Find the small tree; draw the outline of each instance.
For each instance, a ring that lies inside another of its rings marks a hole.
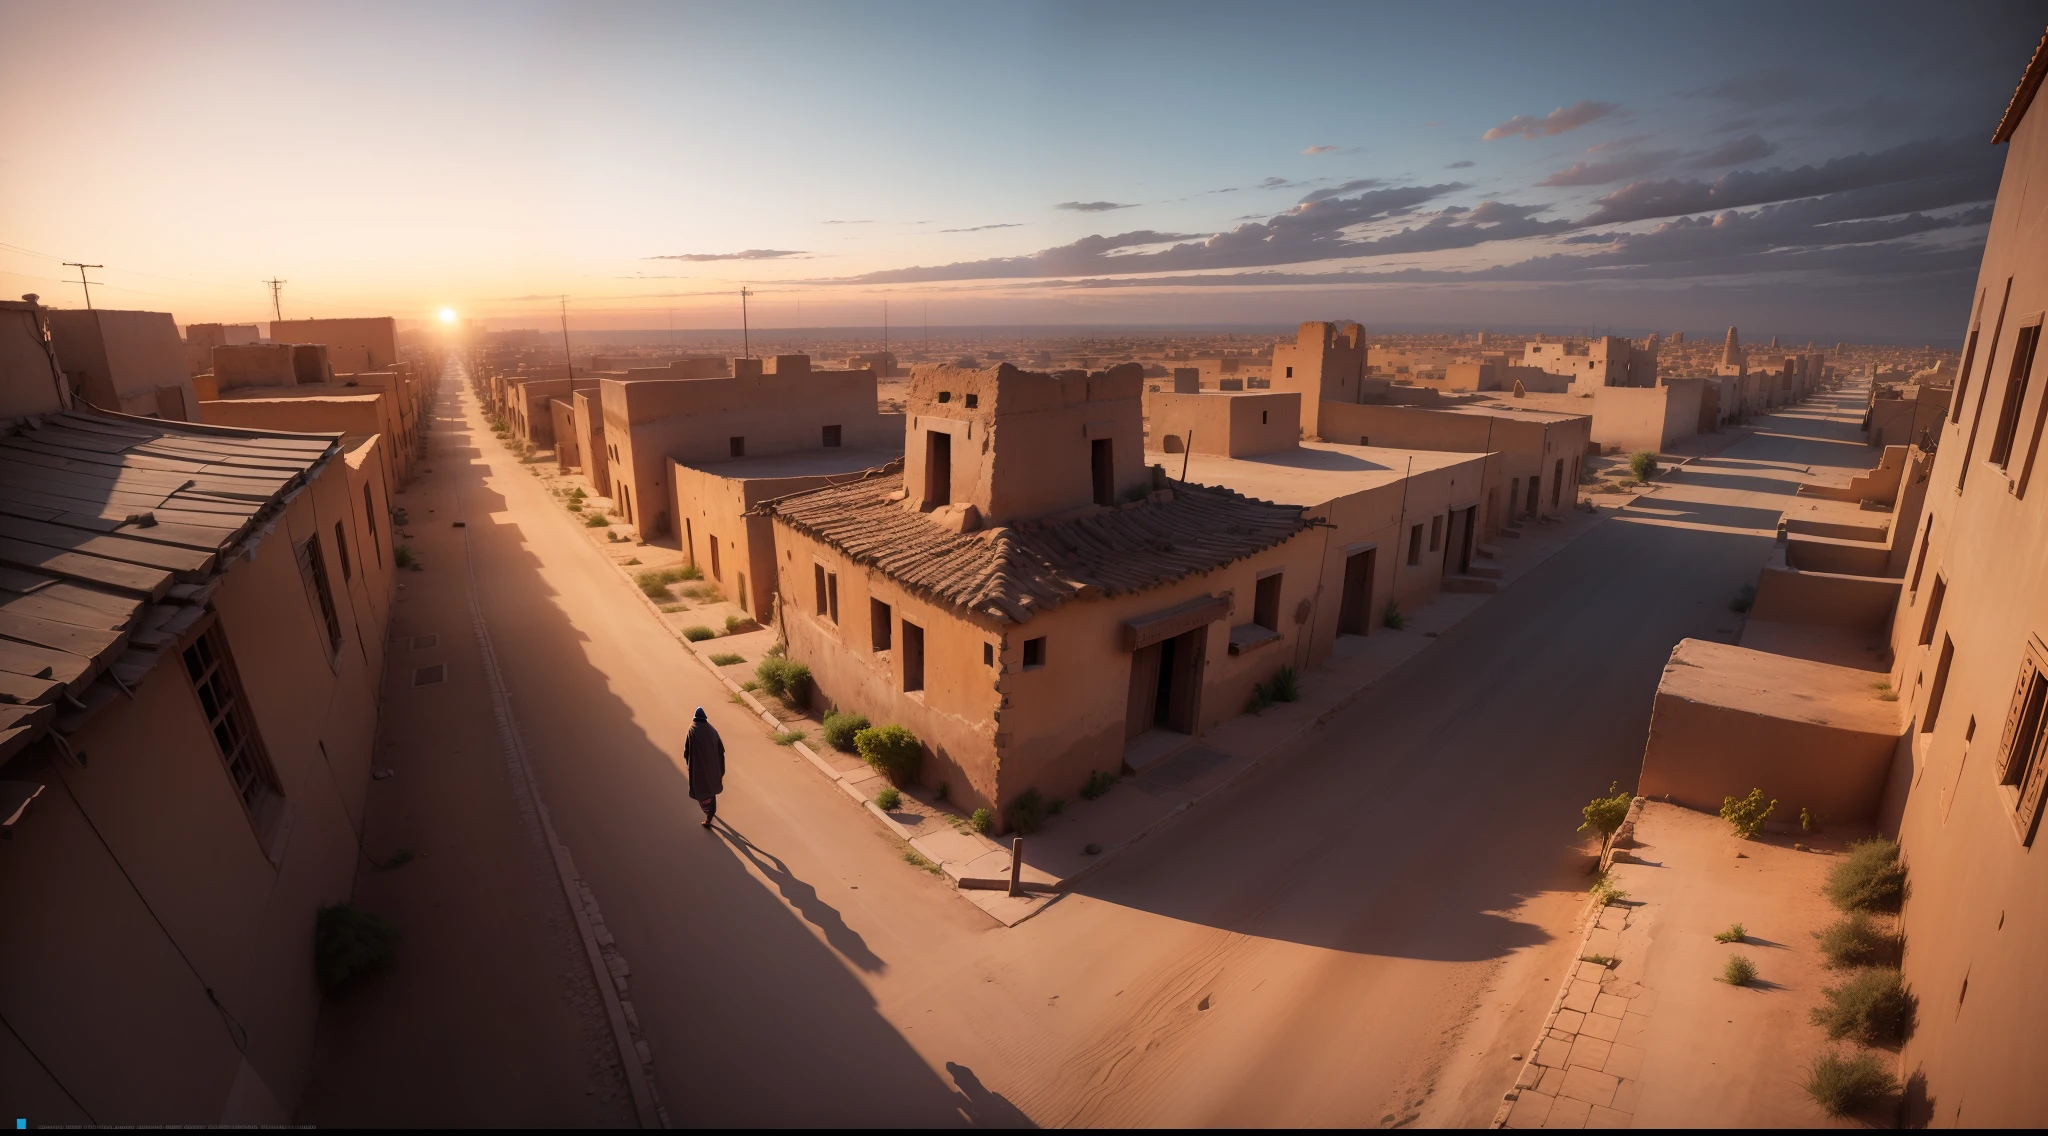
[[[1576,830],[1581,832],[1592,830],[1598,832],[1604,842],[1618,830],[1625,820],[1632,802],[1632,793],[1618,790],[1618,782],[1611,782],[1608,796],[1595,798],[1582,808],[1583,823]]]
[[[1766,802],[1760,789],[1753,788],[1749,794],[1742,798],[1726,796],[1719,815],[1732,825],[1737,836],[1743,839],[1753,839],[1762,829],[1765,822],[1777,803],[1775,799]]]
[[[1628,460],[1630,470],[1638,483],[1645,483],[1661,471],[1654,451],[1643,450],[1631,454]]]
[[[870,766],[894,783],[901,783],[913,778],[921,762],[922,745],[914,734],[902,726],[893,724],[859,730],[854,736],[854,744],[860,755]]]

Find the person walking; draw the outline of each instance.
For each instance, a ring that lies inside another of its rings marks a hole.
[[[684,756],[688,773],[689,794],[700,806],[704,814],[703,827],[710,828],[716,815],[717,795],[721,792],[725,765],[725,752],[719,733],[709,724],[704,708],[698,707],[685,741]]]

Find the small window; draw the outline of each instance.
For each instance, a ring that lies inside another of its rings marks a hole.
[[[1952,402],[1950,423],[1959,423],[1963,409],[1964,397],[1967,391],[1974,359],[1980,328],[1975,326],[1970,330]]]
[[[937,397],[937,401],[941,404],[946,404],[950,402],[951,398],[951,392],[947,391],[939,391]]]
[[[840,425],[824,425],[822,429],[822,445],[826,448],[839,448],[842,443],[842,429]]]
[[[1931,592],[1928,608],[1924,618],[1918,641],[1920,645],[1931,645],[1937,627],[1945,597],[1946,585],[1945,579],[1938,573]]]
[[[836,573],[827,572],[826,579],[827,617],[836,625],[839,621],[839,605]]]
[[[268,844],[281,815],[282,791],[248,709],[221,626],[217,621],[197,636],[182,653],[186,670],[232,784],[261,842]]]
[[[824,616],[828,614],[827,574],[825,568],[820,564],[814,563],[814,589],[815,615]]]
[[[1045,666],[1046,655],[1046,638],[1042,636],[1025,640],[1023,647],[1023,666],[1027,669]]]
[[[1369,445],[1369,436],[1361,435],[1359,443],[1360,446],[1365,446]]]
[[[1955,651],[1952,637],[1944,635],[1942,649],[1929,695],[1921,727],[1922,733],[1931,733],[1935,730],[1950,674]]]
[[[364,507],[365,517],[373,544],[373,552],[381,561],[381,544],[376,525],[376,513],[369,484],[364,484],[363,489]]]
[[[348,550],[343,522],[337,521],[334,526],[334,534],[337,547],[337,552],[345,584],[352,579],[352,566]]]
[[[297,547],[298,563],[309,598],[314,601],[316,610],[323,620],[331,657],[339,652],[342,646],[341,631],[317,536],[313,536]]]
[[[978,408],[978,394],[974,393],[968,393],[964,395],[964,406],[968,409],[974,409]]]
[[[1093,485],[1093,499],[1095,504],[1106,506],[1115,504],[1114,460],[1112,439],[1094,439],[1091,444],[1091,470]]]
[[[707,543],[711,565],[711,571],[714,580],[722,580],[720,557],[720,550],[718,538],[712,534],[707,534]]]
[[[2016,795],[2010,798],[2015,808],[2013,820],[2022,844],[2031,844],[2039,818],[2044,779],[2048,779],[2048,729],[2044,729],[2044,716],[2048,716],[2048,674],[2044,674],[2040,654],[2030,649],[2024,654],[2001,744],[2000,783]]]
[[[983,664],[991,668],[995,666],[995,650],[994,645],[986,642],[983,645]]]
[[[1285,368],[1285,377],[1290,378],[1294,377],[1294,368],[1290,366]]]
[[[1931,533],[1935,518],[1930,513],[1923,531],[1923,535],[1915,561],[1909,592],[1917,593],[1926,564],[1931,542]]]
[[[924,633],[922,628],[905,620],[902,625],[902,637],[903,689],[907,692],[923,690],[925,685],[924,666]]]
[[[1269,424],[1268,411],[1261,411],[1261,421],[1262,425]]]
[[[1409,538],[1407,554],[1407,565],[1412,566],[1420,565],[1423,531],[1423,526],[1418,523],[1411,527]]]
[[[1281,592],[1284,577],[1282,573],[1274,573],[1258,580],[1255,589],[1253,616],[1253,623],[1270,631],[1279,631]]]
[[[2003,469],[2008,468],[2018,430],[2021,412],[2029,386],[2032,366],[2042,326],[2038,323],[2020,329],[1994,435],[1987,460]]]
[[[892,645],[892,610],[890,605],[878,600],[871,599],[870,604],[871,632],[871,642],[872,650],[879,652],[890,650]]]
[[[729,442],[730,458],[740,458],[745,456],[745,436],[731,436]]]
[[[1434,552],[1440,550],[1443,521],[1443,517],[1440,515],[1431,517],[1428,547],[1429,551]]]

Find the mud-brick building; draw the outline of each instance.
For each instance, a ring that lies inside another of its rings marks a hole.
[[[39,349],[34,305],[0,304],[0,735],[0,1018],[0,1101],[36,1125],[288,1124],[310,1066],[321,995],[313,964],[319,908],[349,898],[355,877],[394,581],[376,434],[346,446],[339,435],[234,429],[72,408]]]
[[[1003,810],[1027,789],[1065,798],[1097,771],[1115,772],[1153,730],[1192,734],[1242,711],[1252,688],[1287,662],[1312,610],[1322,548],[1301,508],[1253,500],[1225,489],[1170,481],[1143,463],[1142,369],[1132,363],[1104,372],[1029,373],[1006,364],[986,370],[919,365],[908,383],[903,467],[764,504],[774,521],[782,626],[792,656],[810,664],[822,699],[913,730],[928,744],[922,782],[946,782],[955,801]]]

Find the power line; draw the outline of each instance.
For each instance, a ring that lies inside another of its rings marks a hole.
[[[78,268],[81,286],[84,290],[84,297],[88,310],[92,310],[92,305],[90,297],[90,282],[86,277],[86,268],[104,268],[102,264],[84,264],[77,262],[63,262],[65,266]]]
[[[561,295],[560,300],[561,323],[565,350],[565,366],[567,375],[573,379],[573,355],[571,350],[568,329],[566,319],[566,295]]]
[[[289,281],[278,279],[272,279],[264,281],[271,289],[273,297],[274,318],[280,322],[282,318],[280,297],[281,287]]]

